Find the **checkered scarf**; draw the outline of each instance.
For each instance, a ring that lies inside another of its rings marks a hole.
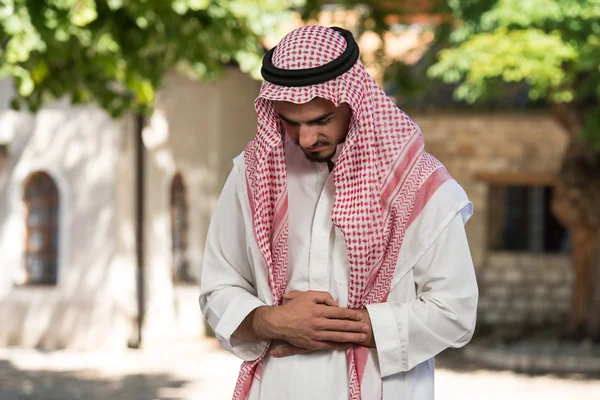
[[[417,125],[392,102],[367,72],[359,59],[350,70],[335,79],[316,85],[301,87],[284,87],[265,82],[255,103],[258,119],[257,136],[245,149],[245,164],[248,194],[253,217],[255,238],[267,264],[273,304],[280,305],[287,286],[288,208],[285,157],[283,143],[284,130],[271,101],[286,101],[301,104],[318,97],[332,101],[336,105],[348,103],[353,113],[345,144],[333,171],[336,191],[332,215],[333,222],[343,233],[348,253],[350,273],[348,300],[348,308],[362,309],[368,304],[386,301],[405,231],[433,193],[449,176],[441,164],[423,150],[423,137]],[[303,69],[317,67],[340,57],[347,43],[341,34],[329,28],[318,26],[309,26],[294,30],[281,41],[273,56],[273,65],[283,69]],[[347,351],[351,400],[360,400],[362,377],[370,349],[357,345]],[[246,399],[255,376],[260,373],[262,361],[268,350],[258,360],[243,363],[234,394],[234,399]]]

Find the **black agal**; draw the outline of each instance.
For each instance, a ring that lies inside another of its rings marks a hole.
[[[281,69],[274,66],[272,62],[272,58],[276,47],[267,52],[263,59],[261,73],[264,79],[269,82],[281,86],[296,87],[307,86],[322,83],[333,79],[341,75],[351,69],[359,57],[359,48],[351,32],[342,28],[336,27],[332,27],[332,29],[343,35],[347,43],[345,50],[338,58],[328,63],[318,67],[303,69]]]

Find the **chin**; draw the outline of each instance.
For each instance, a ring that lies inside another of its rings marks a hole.
[[[327,162],[331,160],[335,154],[336,148],[331,149],[333,150],[325,150],[318,152],[304,152],[307,159],[313,162]]]

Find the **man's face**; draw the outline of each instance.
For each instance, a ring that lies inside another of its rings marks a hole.
[[[337,107],[330,101],[320,98],[316,98],[309,102],[302,104],[280,101],[274,101],[274,106],[288,133],[292,140],[301,147],[308,159],[315,162],[328,162],[335,154],[337,145],[345,141],[349,128],[352,113],[348,104],[344,103]]]

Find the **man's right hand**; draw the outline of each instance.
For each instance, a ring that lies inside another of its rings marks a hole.
[[[339,307],[328,292],[312,291],[305,292],[293,292],[286,294],[287,302],[283,305],[275,307],[260,307],[253,312],[252,327],[258,338],[282,340],[295,346],[311,350],[324,349],[346,349],[350,344],[365,341],[368,325],[361,322],[362,316],[360,311]]]

